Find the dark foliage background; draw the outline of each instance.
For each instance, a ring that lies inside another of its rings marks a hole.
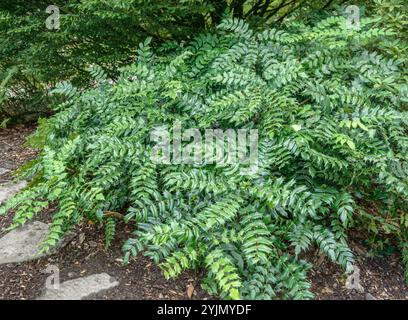
[[[90,64],[99,64],[112,76],[117,76],[117,68],[134,60],[138,44],[147,37],[152,37],[156,45],[166,41],[175,41],[188,40],[201,32],[212,29],[218,24],[225,13],[230,12],[234,17],[244,19],[254,26],[276,25],[291,17],[310,19],[321,9],[326,9],[346,2],[333,0],[319,1],[295,0],[267,0],[255,1],[233,0],[189,0],[185,1],[169,0],[162,1],[136,0],[103,1],[97,0],[75,0],[54,2],[60,9],[60,30],[48,30],[44,24],[49,14],[44,11],[51,3],[47,1],[3,0],[0,5],[0,121],[10,117],[14,120],[25,121],[42,114],[49,114],[49,105],[55,103],[48,94],[50,89],[60,81],[69,79],[76,85],[83,87],[91,84],[86,70]]]

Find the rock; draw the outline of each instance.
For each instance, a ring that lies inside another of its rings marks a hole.
[[[105,273],[101,273],[66,281],[60,284],[59,289],[49,288],[46,290],[45,294],[38,298],[38,300],[80,300],[109,289],[113,288],[119,284],[116,280],[109,275]]]
[[[2,185],[0,185],[0,204],[7,202],[6,201],[17,193],[27,185],[27,182],[25,181],[21,181],[17,183],[9,183]]]
[[[40,244],[45,238],[48,232],[49,225],[36,221],[23,227],[11,231],[1,238],[0,239],[0,264],[21,262],[31,260],[40,257],[38,254]]]
[[[9,172],[11,171],[9,169],[0,167],[0,176]]]
[[[357,292],[361,293],[361,294],[365,292],[365,288],[360,284],[357,284],[356,288],[354,288],[358,291]]]
[[[46,239],[50,225],[38,221],[34,221],[19,228],[11,231],[5,235],[0,240],[0,264],[13,263],[17,263],[36,259],[49,256],[55,253],[59,249],[65,246],[76,236],[75,232],[71,232],[65,235],[58,244],[47,252],[40,255],[38,253],[41,243]],[[49,259],[50,263],[55,260]]]
[[[368,300],[377,300],[374,296],[369,293],[366,293],[365,295],[365,299]]]

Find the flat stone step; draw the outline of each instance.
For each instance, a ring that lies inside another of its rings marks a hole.
[[[81,300],[90,296],[104,291],[113,288],[119,284],[116,280],[109,275],[105,273],[96,274],[85,277],[75,279],[66,281],[60,284],[58,289],[52,288],[47,288],[45,294],[38,298],[38,300]]]
[[[27,181],[19,181],[21,182],[13,183],[8,183],[1,185],[0,186],[0,205],[5,202],[12,197],[27,185]]]
[[[24,262],[38,258],[43,256],[52,254],[52,252],[39,256],[38,254],[39,246],[46,236],[48,232],[49,225],[38,221],[35,221],[17,229],[11,231],[5,235],[0,240],[0,264]]]

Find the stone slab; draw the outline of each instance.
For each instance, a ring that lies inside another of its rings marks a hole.
[[[27,185],[27,181],[19,181],[21,182],[13,183],[9,183],[2,185],[0,185],[0,205],[5,202],[12,197]]]
[[[49,225],[38,221],[36,221],[17,229],[11,231],[0,238],[0,264],[24,262],[41,257],[38,254],[39,246],[46,236],[48,232]],[[51,255],[51,252],[47,253]]]
[[[58,289],[54,288],[47,288],[45,294],[38,298],[38,300],[81,300],[90,296],[112,288],[119,284],[116,280],[109,275],[105,273],[101,273],[66,281],[60,284]]]

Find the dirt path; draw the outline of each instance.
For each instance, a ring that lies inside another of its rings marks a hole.
[[[99,226],[85,222],[77,228],[75,236],[68,245],[52,256],[33,261],[16,264],[0,265],[0,299],[33,299],[39,296],[43,291],[46,279],[49,275],[45,271],[49,265],[58,267],[60,274],[60,280],[64,281],[97,273],[105,272],[115,277],[120,284],[116,287],[104,293],[94,296],[95,299],[189,299],[187,292],[194,288],[192,299],[208,299],[212,298],[201,289],[199,282],[204,273],[188,271],[175,280],[164,280],[160,270],[151,261],[143,257],[139,257],[128,266],[123,266],[121,249],[123,242],[130,236],[130,229],[125,225],[120,225],[117,232],[119,236],[109,249],[105,249],[103,231]],[[408,299],[408,288],[404,281],[402,264],[399,256],[395,253],[384,258],[371,258],[363,244],[363,239],[356,234],[351,234],[351,247],[356,254],[357,265],[360,271],[360,282],[365,292],[347,289],[345,283],[347,278],[342,270],[336,265],[314,253],[309,253],[305,258],[315,265],[310,274],[312,289],[318,299]],[[26,138],[36,128],[32,126],[20,126],[12,129],[0,130],[0,168],[5,168],[11,171],[6,173],[0,173],[0,183],[11,180],[11,172],[27,161],[35,157],[36,151],[22,146]],[[38,215],[37,220],[44,222],[49,222],[54,210],[50,209]],[[6,216],[0,217],[0,228],[8,226],[11,220],[12,212]]]

